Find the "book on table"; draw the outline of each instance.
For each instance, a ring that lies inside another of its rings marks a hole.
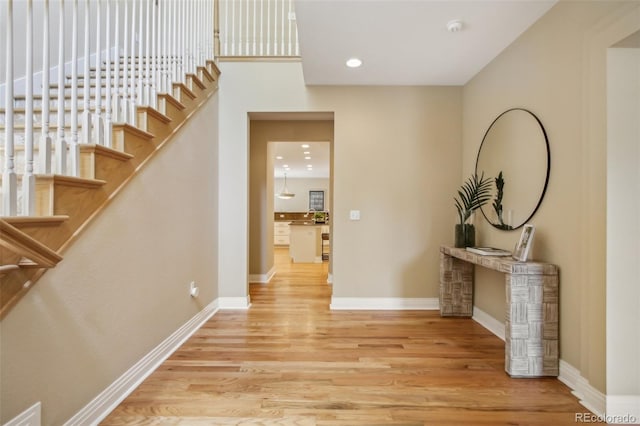
[[[509,251],[492,247],[467,247],[466,250],[472,253],[487,256],[511,256],[512,253]]]

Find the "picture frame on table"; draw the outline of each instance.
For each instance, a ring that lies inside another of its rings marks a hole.
[[[520,238],[516,245],[512,256],[514,260],[523,262],[527,261],[530,251],[535,231],[534,225],[529,224],[525,224],[521,233]]]

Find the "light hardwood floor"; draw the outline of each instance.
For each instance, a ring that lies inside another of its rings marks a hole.
[[[210,320],[104,420],[103,425],[460,425],[575,425],[575,413],[587,412],[558,379],[512,379],[504,371],[504,342],[470,319],[441,319],[437,311],[329,311],[331,287],[326,284],[327,264],[296,265],[289,262],[286,249],[276,249],[277,274],[269,285],[251,284],[250,289],[252,305],[248,311],[220,311]]]

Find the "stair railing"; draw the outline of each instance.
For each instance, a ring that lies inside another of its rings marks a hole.
[[[293,0],[219,0],[221,21],[220,38],[220,56],[225,57],[299,57],[298,37]]]
[[[173,93],[175,83],[187,83],[186,73],[198,75],[198,67],[206,66],[206,61],[215,59],[215,48],[217,43],[216,0],[5,0],[1,5],[0,20],[6,19],[5,28],[0,31],[0,44],[6,47],[3,57],[5,74],[0,89],[5,102],[0,111],[0,163],[2,180],[0,187],[0,216],[36,215],[36,176],[50,173],[80,177],[80,149],[82,144],[96,144],[113,148],[113,123],[126,123],[135,127],[139,106],[158,108],[158,93]],[[33,41],[35,26],[43,29],[42,45]],[[25,37],[15,37],[23,28],[26,32]],[[57,61],[51,62],[51,54],[57,55]]]

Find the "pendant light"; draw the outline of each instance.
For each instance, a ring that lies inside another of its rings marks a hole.
[[[296,196],[294,195],[296,194],[289,192],[289,191],[287,187],[287,176],[285,172],[284,177],[284,185],[282,189],[278,195],[277,194],[278,198],[285,199],[290,199]]]

